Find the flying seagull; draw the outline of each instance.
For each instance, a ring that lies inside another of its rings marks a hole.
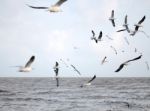
[[[108,62],[106,61],[107,57],[105,56],[102,61],[101,64],[105,64],[103,63]]]
[[[58,73],[59,69],[59,63],[56,61],[54,68],[53,67],[56,77],[57,88],[59,85]]]
[[[63,64],[67,67],[69,67],[65,61],[61,59],[59,60],[62,61]]]
[[[60,8],[60,7],[63,3],[67,1],[68,0],[59,0],[57,3],[49,7],[42,7],[32,6],[27,4],[30,8],[39,9],[47,9],[47,11],[52,12],[58,12],[62,11]]]
[[[91,85],[91,83],[96,77],[96,75],[94,75],[88,82],[80,86],[80,87],[87,86]]]
[[[127,38],[128,37],[124,37],[125,40],[128,45],[130,44]]]
[[[128,27],[127,18],[128,16],[126,14],[123,26],[125,27],[128,33],[130,33],[130,29]]]
[[[91,33],[92,31],[92,35],[91,40],[95,40],[96,44],[98,42],[95,36],[95,33],[92,29]]]
[[[97,41],[101,41],[102,35],[103,35],[102,32],[103,31],[100,31]]]
[[[123,63],[119,66],[117,70],[115,70],[115,72],[119,72],[122,68],[130,62],[133,61],[140,59],[141,59],[142,55],[141,55],[137,57],[129,60]]]
[[[109,17],[109,19],[112,23],[113,27],[115,27],[115,24],[114,19],[115,21],[114,14],[114,10],[113,9],[111,13],[111,17]]]
[[[75,70],[73,71],[76,71],[80,76],[81,74],[74,65],[71,64],[70,66]]]
[[[117,56],[117,50],[112,46],[110,46],[114,51]]]
[[[144,21],[146,17],[145,15],[138,23],[134,25],[135,27],[135,31],[137,32],[140,26],[141,27],[143,26],[141,25]]]
[[[19,70],[19,72],[30,72],[32,70],[31,65],[34,61],[35,57],[36,56],[32,56],[29,61],[28,61],[24,67],[21,66]]]
[[[149,65],[147,61],[145,61],[145,62],[147,69],[148,71],[149,69]]]
[[[126,32],[130,33],[130,30],[128,26],[127,20],[127,16],[126,14],[124,22],[123,27],[125,27],[125,29],[118,30],[117,32],[128,31]]]
[[[126,31],[126,29],[121,29],[119,30],[115,31],[118,32]]]
[[[113,40],[113,38],[112,38],[107,35],[106,36],[107,38],[111,40]]]

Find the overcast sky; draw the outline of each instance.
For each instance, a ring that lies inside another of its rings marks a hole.
[[[143,33],[137,33],[134,37],[130,36],[126,31],[119,33],[115,32],[119,29],[122,29],[122,25],[126,14],[128,15],[128,22],[130,28],[134,29],[133,25],[139,21],[145,14],[146,18],[142,25],[144,26],[138,30],[144,30],[150,36],[150,0],[69,0],[61,6],[63,12],[57,13],[51,13],[45,10],[38,10],[29,8],[26,4],[37,6],[50,6],[58,1],[56,0],[1,0],[0,3],[0,76],[3,77],[53,77],[54,75],[53,67],[56,61],[58,61],[60,65],[60,69],[59,76],[64,77],[68,76],[71,77],[80,77],[70,66],[66,67],[64,63],[60,61],[60,59],[64,60],[68,65],[72,64],[82,73],[81,77],[88,76],[92,76],[95,74],[100,77],[150,77],[150,71],[148,71],[145,62],[146,60],[150,65],[150,38],[146,37]],[[13,66],[24,66],[29,59],[33,55],[35,55],[35,60],[32,66],[34,68],[33,72],[25,73],[18,72],[18,68]],[[118,68],[121,63],[126,61],[126,60],[134,58],[140,55],[140,53],[144,54],[140,60],[129,63],[129,65],[123,68],[120,72],[116,73],[114,71]],[[90,39],[92,35],[91,30],[94,30],[97,36],[102,29],[103,32],[103,40],[97,44]],[[114,28],[109,20],[108,20],[111,14],[111,10],[115,10],[115,17],[116,27]],[[101,61],[107,55],[107,62],[101,65]],[[111,46],[115,47],[118,53],[116,56],[115,52],[109,47]],[[127,38],[131,44],[129,45],[125,42],[124,37],[128,37]],[[107,35],[114,39],[110,41],[106,36]],[[137,48],[137,53],[134,52],[135,48]]]

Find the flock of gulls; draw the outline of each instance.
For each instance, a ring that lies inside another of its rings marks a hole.
[[[138,32],[143,32],[148,38],[148,36],[144,31],[140,31],[139,28],[143,27],[142,24],[146,18],[146,16],[143,16],[140,21],[136,24],[133,26],[135,26],[134,30],[130,29],[128,25],[129,25],[127,21],[128,16],[126,14],[123,25],[122,24],[123,28],[124,29],[122,29],[115,31],[119,33],[123,31],[127,31],[127,34],[128,32],[130,36],[136,36],[134,35]],[[60,7],[63,3],[67,1],[68,0],[59,0],[57,3],[49,7],[37,6],[28,5],[28,3],[27,6],[29,6],[30,8],[37,9],[45,9],[50,12],[61,12],[62,10],[61,11]],[[19,68],[19,72],[29,72],[33,69],[32,68],[31,66],[35,59],[35,56],[32,56],[29,60],[25,65],[26,66],[20,67]],[[120,65],[114,72],[118,72],[122,70],[123,68],[125,68],[123,67],[128,65],[128,63],[141,59],[142,55],[143,57],[142,53],[137,57],[133,58],[122,63]],[[100,31],[98,36],[97,37],[95,33],[92,29],[92,35],[91,40],[94,40],[96,44],[97,43],[98,43],[102,41],[103,34],[102,31]],[[56,60],[55,67],[54,65],[53,69],[55,73],[56,83],[57,88],[59,85],[59,64]],[[73,65],[72,64],[68,65],[66,62],[61,59],[59,60],[67,66],[65,67],[69,67],[70,66],[77,74],[81,75],[80,71]],[[114,10],[111,11],[111,17],[110,15],[109,19],[113,27],[116,27],[115,21],[116,19],[114,15]],[[96,75],[94,75],[90,80],[80,86],[81,87],[87,86],[92,84],[91,83],[94,79],[95,81]],[[107,62],[107,56],[105,56],[101,62],[101,66],[102,65],[106,62]],[[112,46],[109,47],[113,49],[111,50],[114,50],[115,54],[117,54],[117,50]],[[149,70],[149,65],[147,61],[145,63],[148,70]],[[127,38],[126,37],[124,38],[128,45],[129,45],[129,42]],[[108,39],[113,40],[113,38],[112,38],[107,35],[106,36]],[[137,51],[136,47],[135,49],[135,53]]]

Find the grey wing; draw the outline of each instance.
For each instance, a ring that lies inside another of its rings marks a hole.
[[[57,61],[56,62],[55,66],[57,67],[59,64]]]
[[[120,29],[122,30],[118,30],[115,32],[121,32],[127,30],[125,29]]]
[[[27,4],[27,6],[31,7],[29,8],[40,9],[48,9],[50,7],[40,7],[32,6]]]
[[[88,83],[91,83],[96,77],[96,75],[94,75],[91,80],[88,81]]]
[[[127,24],[127,16],[126,14],[124,23]]]
[[[25,67],[30,67],[33,62],[35,58],[35,56],[32,56],[28,62],[26,63]]]
[[[144,21],[146,17],[145,16],[137,23],[140,24]]]
[[[113,27],[115,27],[115,21],[113,19],[112,22]]]
[[[95,33],[92,29],[91,33],[92,31],[93,37],[95,37]]]
[[[114,15],[114,10],[112,10],[111,16],[113,19]]]
[[[107,57],[105,56],[102,61],[101,63],[102,65],[105,61]]]
[[[141,55],[137,57],[127,61],[128,62],[134,61],[140,59],[141,59],[142,55]]]
[[[125,36],[124,38],[125,40],[128,45],[130,44],[127,38]]]
[[[55,5],[55,6],[59,6],[68,0],[59,0]]]
[[[117,70],[114,71],[117,72],[118,72],[123,68],[125,64],[124,63],[120,65]]]
[[[125,25],[125,27],[128,33],[130,33],[130,29],[129,29],[128,25]]]
[[[74,70],[80,75],[82,74],[77,70],[75,66],[71,65],[71,68],[72,66]]]

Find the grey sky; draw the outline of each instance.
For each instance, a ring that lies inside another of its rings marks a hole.
[[[145,61],[147,61],[150,65],[150,38],[147,38],[144,34],[139,32],[135,36],[131,37],[127,32],[116,33],[116,30],[121,29],[123,24],[126,13],[128,16],[129,27],[134,28],[134,24],[138,22],[146,14],[146,19],[143,23],[143,27],[139,29],[144,31],[150,36],[149,28],[150,24],[150,0],[69,0],[62,5],[63,12],[57,13],[50,13],[44,10],[37,10],[29,8],[26,4],[38,6],[49,6],[57,2],[57,0],[1,0],[0,7],[0,76],[17,77],[40,77],[38,76],[47,77],[54,76],[53,66],[55,65],[55,61],[58,61],[60,64],[60,70],[59,75],[63,77],[63,76],[67,76],[80,77],[73,70],[71,67],[67,68],[60,60],[61,58],[69,64],[73,64],[82,73],[82,77],[87,76],[92,76],[95,74],[101,77],[126,77],[124,76],[139,77],[143,76],[150,77],[150,71],[147,71]],[[34,69],[31,73],[20,73],[16,67],[10,67],[13,66],[24,65],[32,55],[35,55],[35,61],[32,65]],[[139,56],[139,52],[143,53],[142,59],[131,63],[126,67],[118,73],[113,73],[116,69],[121,63],[129,59]],[[104,35],[102,39],[104,40],[97,44],[90,39],[92,35],[91,30],[93,29],[97,36],[102,29]],[[114,28],[108,19],[111,13],[112,8],[115,12],[116,23],[116,27]],[[101,66],[101,61],[106,55],[108,62],[102,65]],[[110,47],[111,45],[117,49],[119,55],[116,55]],[[123,37],[127,37],[131,45],[127,45]],[[108,35],[114,39],[113,41],[109,40],[104,36]],[[136,53],[134,52],[134,48],[137,48],[138,52]],[[121,53],[123,49],[125,52]],[[75,46],[78,49],[74,49]]]

